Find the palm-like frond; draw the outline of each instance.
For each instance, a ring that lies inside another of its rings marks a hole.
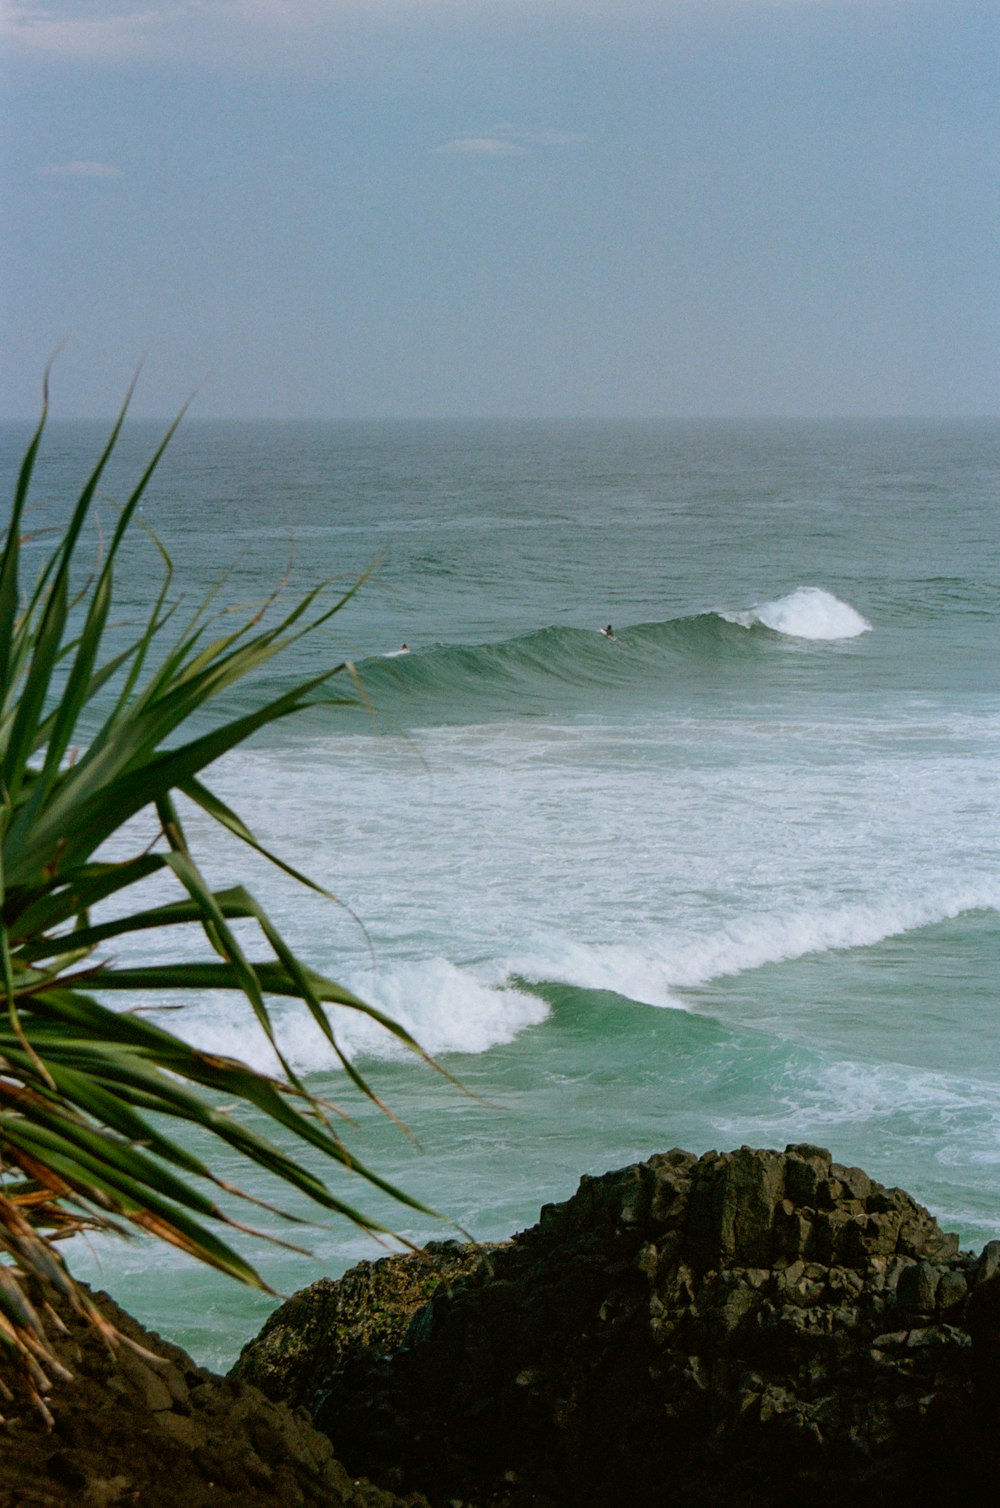
[[[165,581],[131,645],[108,654],[105,637],[121,543],[172,432],[163,441],[122,509],[103,560],[86,589],[75,594],[71,577],[94,497],[123,422],[128,400],[71,513],[68,527],[27,592],[21,579],[22,522],[48,403],[23,461],[0,560],[0,1223],[0,1340],[18,1352],[32,1388],[40,1395],[57,1368],[38,1309],[30,1304],[16,1274],[40,1277],[99,1322],[52,1243],[80,1229],[148,1231],[243,1282],[266,1288],[263,1278],[218,1232],[246,1227],[218,1203],[213,1189],[239,1194],[164,1126],[182,1123],[212,1137],[326,1209],[372,1231],[382,1228],[276,1143],[218,1106],[238,1102],[290,1139],[409,1205],[421,1207],[356,1160],[335,1128],[334,1109],[311,1093],[282,1053],[267,1003],[274,994],[301,999],[362,1093],[372,1091],[339,1050],[327,1009],[332,1005],[368,1013],[416,1053],[420,1048],[403,1028],[300,961],[262,906],[242,887],[212,889],[192,853],[173,797],[179,791],[213,820],[305,885],[325,891],[261,845],[240,818],[203,783],[206,768],[257,730],[302,708],[320,690],[334,703],[329,684],[346,666],[335,664],[239,716],[198,719],[218,696],[327,622],[348,598],[320,585],[269,624],[261,615],[213,638],[204,612],[177,632],[168,598],[169,560],[163,552]],[[205,1053],[139,1014],[111,1010],[94,996],[105,992],[202,991],[209,989],[241,993],[281,1065],[280,1077],[263,1074],[234,1059]],[[208,956],[145,966],[116,964],[105,950],[131,933],[199,928]],[[110,862],[100,850],[143,809],[153,812],[160,840]],[[158,874],[177,883],[178,900],[155,905],[128,902],[136,886]],[[233,923],[254,923],[264,956],[250,957]],[[94,919],[95,907],[111,899],[114,916]]]

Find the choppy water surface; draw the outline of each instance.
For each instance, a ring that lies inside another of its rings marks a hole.
[[[533,1221],[542,1200],[569,1195],[578,1177],[678,1144],[694,1149],[813,1140],[919,1197],[970,1244],[1000,1235],[1000,1017],[997,986],[1000,721],[997,487],[1000,431],[995,424],[206,425],[185,424],[142,511],[174,556],[178,586],[192,604],[226,571],[221,600],[258,604],[279,580],[374,573],[304,664],[350,655],[374,712],[316,707],[224,763],[214,782],[261,834],[339,895],[357,916],[296,894],[280,877],[249,866],[279,921],[311,961],[394,1013],[474,1093],[467,1097],[350,1018],[338,1030],[415,1133],[419,1147],[362,1107],[356,1137],[364,1156],[483,1239]],[[136,1311],[214,1365],[230,1360],[267,1305],[163,1250],[101,1247],[99,1278]],[[54,424],[39,476],[37,520],[56,523],[101,436],[94,427]],[[269,1277],[286,1292],[372,1251],[357,1235],[334,1228],[315,1232],[316,1260],[263,1254]],[[266,1062],[237,1006],[207,997],[180,1024],[203,1044]],[[309,1023],[278,1006],[294,1062],[330,1093],[348,1094]],[[139,544],[123,583],[123,622],[147,600],[155,554]],[[106,490],[119,496],[156,433],[136,425]],[[206,833],[219,880],[247,863]],[[5,434],[7,470],[23,435]]]

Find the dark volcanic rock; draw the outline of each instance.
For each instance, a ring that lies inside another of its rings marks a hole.
[[[335,1458],[330,1442],[313,1428],[305,1412],[269,1401],[255,1388],[222,1378],[196,1366],[182,1350],[147,1332],[102,1294],[94,1296],[105,1317],[159,1360],[148,1360],[121,1344],[113,1352],[88,1325],[62,1310],[67,1331],[54,1346],[73,1379],[54,1386],[47,1400],[55,1421],[51,1431],[22,1392],[18,1373],[7,1357],[0,1358],[0,1392],[4,1397],[0,1439],[0,1505],[4,1508],[101,1508],[127,1504],[147,1508],[405,1508],[401,1498],[350,1476]],[[427,1507],[422,1498],[407,1497],[408,1508]]]
[[[251,1383],[272,1399],[311,1408],[329,1373],[395,1351],[400,1347],[415,1313],[424,1308],[435,1293],[475,1270],[495,1248],[452,1242],[431,1242],[423,1251],[356,1265],[338,1281],[324,1278],[297,1293],[271,1314],[260,1333],[244,1347],[228,1376],[235,1380]]]
[[[879,1186],[858,1169],[837,1166],[823,1148],[792,1145],[784,1154],[748,1149],[696,1158],[678,1149],[601,1178],[584,1178],[572,1200],[543,1209],[540,1222],[418,1308],[399,1347],[388,1355],[385,1335],[364,1347],[365,1294],[379,1287],[378,1266],[346,1277],[335,1305],[340,1342],[328,1357],[314,1415],[348,1466],[394,1488],[419,1487],[436,1504],[546,1508],[685,1505],[827,1504],[840,1492],[867,1503],[997,1502],[996,1426],[1000,1419],[1000,1280],[994,1281],[1000,1245],[973,1258],[903,1191]],[[315,1353],[306,1367],[312,1380],[325,1369]]]

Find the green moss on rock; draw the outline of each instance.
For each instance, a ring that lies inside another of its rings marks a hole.
[[[229,1375],[235,1380],[251,1383],[272,1399],[310,1407],[327,1376],[362,1356],[387,1355],[398,1349],[415,1316],[441,1288],[449,1288],[480,1267],[494,1248],[448,1241],[429,1243],[425,1250],[358,1264],[337,1281],[325,1277],[293,1295],[270,1316],[259,1335],[245,1346]]]

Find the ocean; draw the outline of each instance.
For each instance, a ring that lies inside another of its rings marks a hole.
[[[339,905],[308,895],[194,821],[212,878],[247,881],[306,959],[404,1022],[452,1079],[401,1053],[385,1034],[345,1012],[337,1033],[411,1134],[359,1100],[311,1024],[287,1005],[274,1007],[293,1064],[355,1117],[347,1138],[358,1155],[447,1217],[442,1225],[344,1188],[406,1237],[506,1237],[592,1174],[680,1145],[692,1151],[808,1140],[912,1193],[971,1247],[1000,1236],[1000,799],[1000,523],[1000,425],[991,421],[796,422],[216,423],[186,419],[169,448],[140,516],[172,554],[177,595],[255,611],[283,582],[286,594],[324,577],[358,592],[296,659],[230,699],[237,709],[297,673],[346,659],[357,669],[364,705],[311,707],[223,761],[210,781],[278,851],[337,894]],[[151,1243],[76,1242],[73,1268],[209,1366],[227,1367],[274,1303]],[[38,472],[33,519],[56,527],[102,441],[100,425],[52,422]],[[261,1271],[284,1294],[379,1251],[353,1228],[323,1223],[306,1234],[313,1257],[256,1247]],[[164,1022],[207,1047],[269,1065],[245,1007],[209,996]],[[157,551],[140,530],[119,581],[118,633],[135,623],[157,580]],[[157,440],[158,426],[130,424],[105,487],[107,520]],[[3,428],[3,473],[7,491],[28,427]],[[252,1173],[251,1192],[276,1194]]]

